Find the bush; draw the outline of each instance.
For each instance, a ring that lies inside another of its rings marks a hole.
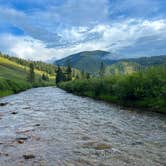
[[[8,95],[13,93],[17,93],[21,91],[25,90],[32,87],[31,84],[27,83],[28,82],[20,81],[12,80],[8,79],[0,78],[0,97]]]
[[[67,82],[61,83],[59,86],[69,92],[75,93],[79,95],[87,96],[108,101],[117,102],[117,103],[121,103],[124,105],[136,106],[141,107],[146,107],[148,108],[166,112],[166,66],[160,66],[156,67],[152,67],[142,72],[135,73],[131,75],[123,75],[106,77],[102,79],[96,78],[91,79],[87,80],[78,80]]]

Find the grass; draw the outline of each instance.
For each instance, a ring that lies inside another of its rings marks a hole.
[[[29,68],[25,66],[18,64],[6,58],[2,57],[0,57],[0,97],[6,96],[15,93],[17,93],[24,90],[28,89],[32,87],[47,86],[51,86],[55,85],[55,77],[52,76],[47,74],[46,72],[38,70],[35,70],[35,82],[34,84],[30,84],[27,80],[27,76],[29,71]],[[49,81],[42,81],[39,79],[43,73],[48,75],[49,77]]]
[[[23,77],[24,78],[25,71],[27,73],[29,69],[29,67],[21,65],[6,58],[2,57],[0,57],[0,65],[5,67],[6,66],[7,68],[21,72],[24,72],[21,74]],[[43,71],[35,69],[35,73],[38,77],[39,76],[43,74],[48,74],[49,78],[51,79],[55,79],[55,77],[51,75],[50,75],[47,73]],[[3,74],[3,72],[0,73],[1,74]]]

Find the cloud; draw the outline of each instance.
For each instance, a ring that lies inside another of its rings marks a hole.
[[[21,58],[35,60],[49,61],[52,59],[59,59],[64,57],[70,54],[71,53],[75,53],[80,51],[91,50],[95,50],[96,48],[96,46],[100,49],[103,47],[99,45],[98,46],[93,43],[94,42],[85,43],[81,44],[81,43],[76,45],[64,48],[48,48],[45,43],[39,40],[37,40],[29,36],[14,36],[10,34],[2,34],[0,35],[1,41],[0,45],[1,51],[2,51],[10,55],[14,55]]]
[[[32,38],[28,36],[14,36],[10,34],[1,34],[0,36],[1,40],[0,47],[2,50],[3,51],[11,55],[14,55],[21,58],[35,60],[41,60],[46,61],[56,54],[56,50],[54,49],[47,49],[44,43],[43,42]]]
[[[46,43],[50,47],[63,46],[67,44],[73,44],[63,40],[63,36],[65,32],[60,33],[60,31],[67,28],[68,29],[79,27],[91,26],[100,22],[106,21],[108,17],[108,0],[103,0],[99,1],[93,0],[82,0],[78,2],[77,0],[65,1],[67,3],[62,3],[58,5],[54,5],[58,3],[52,3],[49,0],[48,4],[44,3],[39,0],[38,0],[33,4],[38,6],[40,2],[41,8],[37,8],[31,11],[23,10],[18,10],[10,6],[0,6],[0,17],[1,23],[3,19],[4,24],[10,23],[15,26],[24,31],[26,35],[31,36],[31,37],[42,41]],[[46,10],[45,9],[43,13],[43,10],[42,6],[45,6]],[[26,1],[27,4],[32,3],[30,0],[30,2]],[[98,15],[95,14],[98,13]],[[70,34],[73,35],[75,34]]]
[[[114,53],[118,52],[119,53],[125,54],[125,49],[127,49],[134,46],[135,50],[139,46],[140,52],[141,50],[138,40],[145,40],[147,44],[146,45],[147,47],[151,47],[150,43],[151,43],[153,39],[153,46],[154,46],[156,42],[156,45],[161,45],[162,48],[164,44],[158,42],[155,38],[160,39],[163,41],[163,36],[166,36],[166,20],[158,20],[154,21],[133,19],[129,19],[129,20],[122,21],[111,25],[107,24],[100,24],[96,25],[92,28],[88,29],[86,26],[85,28],[81,27],[82,31],[78,28],[74,28],[70,30],[64,30],[63,36],[65,41],[76,41],[78,42],[74,45],[82,46],[82,48],[87,48],[90,50],[97,48],[95,49],[102,49],[110,51]],[[134,56],[139,52],[135,53],[133,49],[133,52],[129,52]],[[80,38],[84,39],[84,42],[80,41]],[[146,48],[145,54],[150,53],[149,51],[148,53]],[[88,38],[92,36],[94,37],[89,40],[90,39]],[[153,49],[154,53],[155,55],[155,50]],[[148,42],[149,42],[149,46],[148,46]],[[120,51],[123,50],[124,52]]]
[[[61,39],[60,38],[57,34],[57,33],[49,31],[45,28],[42,28],[45,26],[39,26],[38,22],[36,20],[36,22],[30,17],[34,17],[32,16],[27,15],[23,12],[21,12],[11,8],[4,8],[0,7],[0,19],[2,23],[2,20],[5,25],[8,22],[13,25],[17,27],[18,27],[25,32],[25,34],[37,39],[41,40],[47,43],[48,42],[50,42],[59,43],[57,42]]]
[[[0,0],[0,22],[3,26],[0,30],[1,41],[0,45],[0,49],[20,57],[37,60],[43,60],[58,59],[76,52],[101,49],[124,55],[125,56],[137,56],[141,54],[152,55],[159,54],[158,49],[165,51],[163,43],[165,40],[164,36],[166,36],[166,18],[165,20],[166,13],[164,8],[166,2],[159,0],[122,0],[111,1],[109,0],[63,0],[54,0],[56,1],[49,0],[46,2],[42,0],[35,0],[37,1],[27,0],[24,1],[20,0],[10,0],[7,2],[3,0]],[[153,47],[153,49],[146,49]]]
[[[166,20],[149,21],[147,20],[136,20],[132,19],[118,23],[112,24],[113,25],[101,24],[97,25],[89,29],[86,27],[73,28],[70,30],[65,30],[61,32],[61,36],[63,33],[63,38],[66,42],[73,41],[73,43],[69,45],[59,46],[61,47],[52,48],[48,47],[46,43],[40,40],[38,40],[29,36],[15,36],[7,34],[0,35],[1,41],[0,48],[2,48],[10,53],[20,57],[25,58],[36,60],[40,60],[47,61],[53,59],[59,59],[68,55],[78,52],[89,50],[105,50],[110,51],[113,53],[118,53],[122,55],[134,56],[143,55],[143,50],[145,55],[155,55],[155,53],[159,53],[158,49],[162,50],[162,54],[165,50],[166,52],[164,44],[162,44],[166,42]],[[90,39],[88,37],[93,35],[97,37]],[[80,37],[84,39],[84,42],[80,41]]]
[[[151,19],[166,16],[166,12],[164,9],[166,5],[166,1],[160,0],[126,0],[120,1],[122,0],[117,0],[115,1],[110,1],[110,17],[114,19],[134,18]]]

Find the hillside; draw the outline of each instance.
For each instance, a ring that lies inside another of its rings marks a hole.
[[[75,54],[69,56],[60,60],[54,62],[54,64],[61,66],[68,66],[66,65],[71,64],[71,66],[80,70],[84,70],[86,72],[93,73],[97,73],[99,70],[101,62],[104,62],[106,64],[112,64],[116,62],[116,60],[112,60],[110,59],[111,55],[109,52],[97,50],[95,51],[88,51],[82,52]]]
[[[133,62],[125,61],[120,61],[111,65],[106,66],[105,70],[105,74],[108,75],[124,74],[132,74],[134,72],[141,71],[143,67],[137,63]]]
[[[127,59],[128,61],[137,63],[141,65],[146,67],[149,66],[162,65],[160,64],[165,65],[166,63],[166,55],[160,55],[162,56],[157,56],[147,57],[133,58]]]
[[[11,59],[6,56],[1,54],[0,57],[0,97],[11,94],[16,93],[23,90],[30,88],[34,86],[42,86],[53,85],[55,80],[55,76],[49,74],[45,71],[35,69],[35,82],[33,85],[27,81],[27,78],[29,71],[28,63],[27,65],[22,65],[18,63],[15,62],[17,58],[16,57],[14,62],[14,60],[9,60]],[[41,80],[42,73],[48,76],[49,78],[49,80]]]
[[[164,64],[166,64],[166,56],[162,56],[144,57],[139,58],[121,59],[113,59],[115,56],[108,52],[99,50],[97,51],[88,51],[82,52],[75,54],[69,56],[60,60],[54,62],[54,64],[56,64],[60,66],[67,66],[68,63],[72,65],[72,67],[74,67],[80,70],[83,70],[92,74],[98,74],[100,69],[101,62],[103,62],[105,66],[107,75],[112,74],[129,74],[136,71],[139,71],[147,67],[152,66]]]

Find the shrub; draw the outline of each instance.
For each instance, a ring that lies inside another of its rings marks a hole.
[[[125,105],[132,105],[151,108],[151,109],[155,109],[161,111],[166,111],[166,66],[160,66],[156,67],[152,67],[144,71],[136,73],[134,73],[131,75],[123,75],[106,77],[102,79],[96,78],[92,78],[88,80],[76,80],[68,82],[64,82],[59,85],[62,88],[68,91],[69,92],[75,93],[81,95],[87,96],[114,102],[122,103]]]

